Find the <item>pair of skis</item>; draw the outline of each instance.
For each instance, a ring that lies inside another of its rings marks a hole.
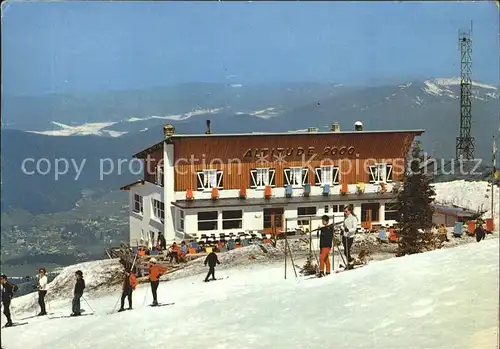
[[[209,282],[223,280],[228,278],[230,276],[228,276],[224,277],[215,279],[210,279],[205,281],[204,279],[203,282]]]
[[[17,322],[16,324],[16,322],[14,323],[10,326],[7,326],[5,325],[0,328],[5,329],[7,328],[20,326],[28,324],[28,322],[21,323]]]
[[[95,314],[93,313],[89,313],[87,314],[82,314],[77,316],[67,315],[63,315],[59,316],[49,317],[49,319],[53,319],[70,318],[76,318],[84,316],[90,316]]]
[[[172,302],[170,303],[160,303],[156,305],[150,304],[152,305],[148,305],[151,307],[160,307],[173,305],[176,303]]]

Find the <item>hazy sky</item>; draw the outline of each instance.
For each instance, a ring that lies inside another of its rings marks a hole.
[[[37,94],[53,92],[99,91],[136,88],[197,81],[243,83],[294,81],[312,81],[351,84],[378,83],[382,81],[404,81],[416,78],[447,77],[460,75],[457,29],[469,27],[470,19],[474,21],[473,79],[495,84],[499,84],[499,13],[493,2],[460,3],[456,2],[399,3],[395,2],[350,3],[312,2],[120,2],[11,2],[2,5],[2,66],[3,92],[11,94]]]

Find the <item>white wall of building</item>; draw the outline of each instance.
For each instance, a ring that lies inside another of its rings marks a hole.
[[[187,234],[200,237],[202,233],[208,236],[214,233],[217,237],[221,233],[227,234],[245,232],[249,233],[263,231],[263,215],[264,207],[254,206],[242,206],[219,208],[189,209],[184,210],[185,218],[184,228]],[[359,221],[359,227],[361,222],[361,203],[353,203],[347,200],[345,202],[325,203],[318,204],[318,203],[295,204],[284,207],[284,219],[288,218],[286,225],[287,230],[291,230],[299,228],[305,229],[309,229],[308,217],[299,221],[304,221],[305,225],[299,225],[298,212],[298,207],[316,207],[316,218],[311,220],[311,228],[315,229],[321,226],[321,217],[325,214],[334,219],[336,223],[344,220],[343,210],[337,208],[335,213],[332,205],[343,205],[354,204],[354,212],[357,216]],[[209,211],[218,211],[218,225],[219,229],[216,231],[198,231],[198,223],[197,212],[207,212]],[[222,212],[227,210],[243,210],[242,228],[238,229],[222,230]],[[372,224],[391,225],[396,221],[385,221],[384,212],[385,203],[380,203],[380,221]],[[325,212],[325,208],[328,204],[328,212]],[[182,238],[182,234],[177,236]],[[283,229],[285,228],[283,223]]]
[[[130,214],[130,244],[135,246],[140,242],[141,236],[141,232],[144,236],[150,231],[155,231],[156,236],[158,231],[163,231],[163,225],[160,220],[155,217],[154,218],[152,198],[163,202],[163,192],[162,188],[154,184],[148,182],[144,182],[144,185],[137,185],[130,188],[129,202]],[[135,205],[134,201],[135,193],[143,197],[143,214],[134,212]]]
[[[174,180],[175,176],[174,159],[174,145],[164,142],[164,181],[163,191],[165,200],[163,201],[165,206],[165,214],[164,235],[168,244],[176,239],[177,235],[175,225],[176,209],[171,203],[176,201],[175,194],[175,184]]]

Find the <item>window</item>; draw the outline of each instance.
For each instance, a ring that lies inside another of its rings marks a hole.
[[[257,188],[263,188],[267,186],[275,187],[275,169],[263,168],[259,168],[255,169],[250,169],[250,188],[256,189]]]
[[[231,210],[229,211],[223,211],[222,214],[222,227],[224,230],[229,229],[241,229],[242,227],[242,221],[243,211],[241,210]]]
[[[164,175],[163,166],[158,166],[156,169],[156,175],[155,182],[157,185],[164,186]]]
[[[307,168],[297,167],[294,167],[290,168],[284,169],[284,184],[287,185],[292,185],[292,187],[301,187],[308,183],[308,170]]]
[[[139,213],[143,214],[143,197],[137,194],[134,194],[134,206],[133,211]]]
[[[344,205],[332,205],[332,212],[335,213],[340,213],[344,211]]]
[[[316,216],[317,212],[317,208],[314,206],[310,206],[312,207],[299,207],[297,210],[298,221],[298,225],[309,225],[309,216]],[[307,219],[299,219],[302,217],[307,217]]]
[[[204,170],[197,173],[197,188],[199,191],[210,190],[213,188],[223,189],[223,171],[212,169],[208,170]]]
[[[388,182],[392,181],[392,165],[388,164],[376,164],[372,166],[369,166],[370,173],[369,174],[369,182],[371,183]]]
[[[331,185],[340,183],[339,182],[339,169],[338,167],[330,166],[322,166],[324,167],[319,167],[315,168],[315,185],[319,186],[323,186],[327,184]]]
[[[179,229],[180,231],[184,231],[185,227],[184,229],[185,215],[183,210],[179,210]]]
[[[198,212],[197,216],[198,220],[198,231],[204,231],[217,230],[218,228],[218,211],[209,211],[207,212]]]
[[[152,199],[154,217],[158,218],[163,224],[164,218],[164,203],[155,199]]]
[[[385,206],[385,220],[392,220],[399,221],[399,215],[398,210],[397,203],[387,203]]]

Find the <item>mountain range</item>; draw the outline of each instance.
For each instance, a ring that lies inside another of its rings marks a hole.
[[[328,130],[332,122],[339,122],[342,130],[352,130],[355,121],[362,120],[366,130],[421,128],[427,130],[421,139],[426,151],[435,157],[453,158],[455,151],[455,138],[458,134],[460,114],[460,79],[434,79],[391,85],[362,87],[307,83],[290,83],[246,86],[239,84],[220,84],[196,83],[142,90],[110,92],[94,95],[2,96],[2,211],[19,208],[35,213],[53,212],[71,208],[87,188],[105,192],[134,180],[139,176],[126,171],[99,178],[99,159],[131,159],[132,154],[162,139],[162,126],[166,123],[174,123],[177,133],[201,133],[205,131],[205,119],[212,120],[212,133],[289,131],[317,127],[321,130]],[[491,159],[491,136],[498,131],[499,87],[474,82],[473,86],[472,131],[476,141],[476,157]],[[77,164],[86,159],[85,167],[79,178],[75,180],[76,171],[70,171],[56,180],[52,172],[47,175],[26,175],[20,170],[24,158],[43,158],[50,159],[52,166],[57,158],[73,159]]]

